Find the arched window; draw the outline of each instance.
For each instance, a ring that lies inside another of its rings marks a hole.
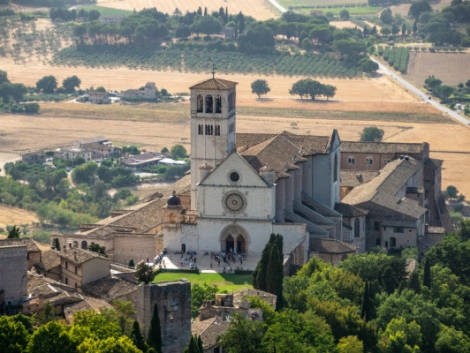
[[[391,248],[395,248],[396,246],[396,239],[395,237],[391,237],[390,240],[390,246]]]
[[[83,249],[87,249],[87,241],[82,241],[81,244],[81,248]]]
[[[242,254],[246,252],[246,248],[245,244],[246,244],[244,237],[240,234],[237,238],[236,249],[237,254]]]
[[[337,182],[338,180],[338,156],[336,152],[335,151],[334,161],[334,165],[333,176],[334,182]]]
[[[205,112],[208,113],[213,113],[213,97],[211,95],[207,95],[205,99],[206,109],[205,107]]]
[[[356,218],[354,224],[354,237],[358,238],[359,236],[360,238],[360,219],[358,218]]]
[[[222,97],[219,95],[217,95],[215,99],[215,113],[221,113],[222,111]]]
[[[202,113],[203,111],[203,97],[202,95],[198,95],[197,98],[197,111],[198,113]]]
[[[226,251],[227,253],[235,251],[234,250],[234,239],[231,234],[229,234],[226,239],[225,243],[226,247]]]

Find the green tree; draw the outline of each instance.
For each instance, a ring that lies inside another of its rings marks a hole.
[[[131,259],[128,264],[128,267],[133,268],[135,267],[135,264],[133,259]]]
[[[54,321],[51,321],[46,324],[39,327],[32,335],[27,346],[26,353],[76,353],[76,346],[70,338],[64,326]]]
[[[72,178],[75,183],[80,184],[86,184],[90,185],[94,184],[96,177],[96,173],[98,169],[98,165],[94,162],[90,162],[83,164],[75,168],[74,169],[72,173]]]
[[[215,296],[218,291],[218,286],[203,282],[202,284],[196,283],[191,285],[191,309],[192,317],[195,318],[199,315],[199,309],[205,300],[214,300]]]
[[[420,293],[421,291],[421,286],[419,276],[417,272],[415,271],[413,272],[412,272],[409,278],[409,280],[408,287],[413,290],[417,293]]]
[[[424,268],[423,281],[423,285],[429,288],[431,288],[432,284],[431,264],[431,263],[429,259],[425,259],[424,262]]]
[[[260,80],[253,81],[251,85],[252,93],[256,94],[258,97],[259,100],[263,94],[264,95],[271,91],[268,85],[266,80],[258,79]]]
[[[275,240],[270,249],[266,274],[266,291],[273,294],[277,295],[276,308],[278,311],[283,305],[282,291],[283,277],[283,267],[282,263],[283,259],[282,250],[282,235],[275,235]],[[281,243],[279,243],[279,238],[281,238]]]
[[[150,324],[147,340],[148,345],[152,348],[158,353],[162,353],[162,339],[160,321],[158,306],[159,305],[155,304],[153,309],[153,313],[152,318]]]
[[[363,353],[364,349],[362,341],[359,340],[357,336],[347,336],[340,339],[337,345],[337,352],[340,353]]]
[[[19,227],[15,226],[12,227],[12,228],[8,230],[8,239],[16,239],[20,238],[20,234],[21,234]]]
[[[131,334],[131,338],[135,346],[143,352],[147,352],[148,347],[142,334],[141,333],[139,323],[135,320],[134,320]]]
[[[380,16],[380,20],[384,23],[388,25],[391,25],[393,22],[393,16],[392,12],[390,8],[385,8],[387,9],[383,10]]]
[[[87,338],[79,345],[77,349],[78,353],[142,353],[142,351],[136,347],[133,343],[127,336],[122,336],[118,338],[114,337],[109,337],[104,339],[96,340],[92,338]]]
[[[9,83],[8,76],[7,77],[7,72],[6,72],[2,70],[0,70],[0,84],[5,83]]]
[[[435,93],[443,102],[447,102],[449,97],[454,93],[455,89],[454,87],[446,85],[442,85],[437,88],[436,87]]]
[[[468,336],[463,331],[459,331],[452,327],[443,326],[442,330],[439,332],[435,346],[435,351],[438,353],[470,353],[470,340]]]
[[[262,352],[262,344],[261,344],[265,331],[265,324],[262,322],[258,322],[245,319],[239,314],[236,314],[232,317],[230,325],[225,334],[218,338],[218,345],[224,347],[228,353],[258,353]]]
[[[368,58],[364,58],[359,61],[359,64],[362,71],[368,74],[371,74],[376,73],[379,67],[377,63]]]
[[[407,323],[405,319],[401,317],[391,320],[387,325],[386,329],[381,333],[379,341],[379,348],[381,353],[417,353],[421,352],[420,346],[422,341],[421,327],[414,321]]]
[[[418,20],[421,14],[425,12],[429,12],[433,10],[432,9],[428,1],[424,0],[413,1],[412,3],[409,10],[409,16],[413,17],[416,20]]]
[[[459,191],[458,190],[455,186],[451,185],[449,185],[446,189],[446,193],[449,198],[456,199],[458,195]]]
[[[62,85],[67,92],[74,92],[75,90],[75,88],[77,88],[80,86],[81,82],[81,80],[75,75],[72,76],[65,79],[64,78]]]
[[[7,316],[0,316],[0,352],[16,353],[20,353],[24,352],[26,346],[28,341],[28,333],[25,327],[21,322],[17,322],[11,318]]]
[[[49,94],[53,93],[54,91],[57,87],[57,81],[55,77],[51,75],[49,76],[45,76],[38,81],[37,80],[36,86],[39,91],[42,91]]]
[[[196,336],[192,335],[188,344],[185,348],[183,352],[184,353],[203,353],[202,341],[199,336]]]
[[[197,18],[192,27],[192,31],[195,33],[213,34],[218,33],[221,31],[222,26],[221,24],[215,17],[211,16],[203,16]]]
[[[344,9],[340,11],[340,16],[341,20],[349,20],[350,16],[349,11],[348,11],[345,9]]]
[[[152,268],[149,266],[144,262],[140,262],[137,266],[137,270],[135,274],[135,275],[139,282],[142,282],[146,284],[150,283],[153,279],[155,275],[154,274]]]
[[[375,315],[375,309],[371,291],[370,286],[368,282],[365,283],[364,295],[361,310],[361,317],[368,321],[374,317]]]
[[[187,151],[184,146],[178,144],[173,146],[172,145],[171,152],[170,150],[172,158],[177,159],[182,158],[186,158],[187,156]]]
[[[360,141],[363,142],[380,142],[382,139],[384,134],[384,130],[381,129],[376,127],[367,127],[365,128],[364,128],[361,134]]]
[[[425,86],[428,90],[433,91],[437,88],[442,84],[442,81],[434,76],[432,75],[430,76],[428,76],[425,80]]]

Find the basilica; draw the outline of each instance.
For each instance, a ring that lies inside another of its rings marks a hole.
[[[319,256],[332,263],[337,263],[349,255],[366,250],[366,231],[372,226],[370,243],[389,246],[391,242],[385,223],[392,228],[414,227],[412,242],[401,242],[407,246],[415,246],[420,236],[424,236],[426,216],[423,187],[423,162],[416,151],[419,147],[386,144],[387,151],[399,149],[404,154],[413,147],[416,159],[396,153],[394,158],[402,160],[370,174],[370,180],[357,179],[353,186],[364,184],[358,191],[341,188],[341,141],[335,129],[327,136],[300,135],[285,131],[274,134],[266,133],[236,133],[236,82],[213,77],[190,87],[191,163],[190,174],[181,179],[163,194],[155,195],[126,210],[117,210],[109,217],[95,224],[86,224],[73,234],[56,236],[62,246],[87,248],[92,242],[104,246],[108,255],[116,262],[124,264],[152,259],[160,253],[176,254],[187,253],[206,254],[229,253],[258,259],[271,233],[283,235],[284,265],[301,266],[312,256]],[[376,221],[366,221],[371,203],[366,196],[372,197],[382,184],[381,180],[393,180],[393,187],[404,191],[392,191],[383,194],[387,201],[385,209],[395,213],[382,216],[379,226]],[[368,148],[374,154],[380,145],[349,145],[349,164],[354,148],[360,148],[371,166]],[[347,203],[340,201],[348,199],[347,192],[358,194]],[[408,210],[403,210],[404,196]],[[356,153],[358,160],[363,156]]]

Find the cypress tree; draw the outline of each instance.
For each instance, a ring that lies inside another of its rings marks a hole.
[[[197,343],[198,353],[204,353],[202,340],[200,336],[198,336],[197,339]]]
[[[417,293],[420,293],[421,289],[420,281],[419,280],[419,276],[417,272],[415,270],[410,276],[409,280],[408,287],[413,290]]]
[[[147,351],[147,346],[145,342],[144,338],[141,333],[139,323],[135,320],[133,324],[133,326],[131,334],[131,338],[134,343],[136,347],[145,352]]]
[[[159,316],[158,307],[155,303],[149,330],[148,338],[147,340],[150,347],[154,348],[157,353],[161,353],[162,344],[161,329]]]
[[[268,270],[268,266],[270,251],[272,245],[275,241],[275,235],[272,233],[268,242],[265,246],[263,250],[261,258],[252,274],[253,278],[253,285],[255,289],[264,290],[265,292],[267,286],[266,281],[266,275]]]
[[[202,342],[200,336],[192,335],[188,344],[185,348],[183,352],[184,353],[203,353]]]
[[[361,317],[368,321],[373,318],[374,314],[374,305],[372,299],[373,294],[371,288],[370,283],[366,281],[364,292],[362,305],[361,312]]]
[[[429,260],[427,259],[425,259],[424,267],[423,284],[425,286],[429,288],[431,288],[432,281],[431,268],[431,264]]]
[[[276,309],[279,310],[282,306],[283,301],[282,296],[283,269],[282,260],[282,235],[274,235],[272,243],[270,249],[266,275],[266,291],[276,295],[277,296]]]

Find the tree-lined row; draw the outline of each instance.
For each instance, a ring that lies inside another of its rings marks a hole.
[[[378,54],[382,56],[390,65],[394,67],[394,69],[399,71],[402,73],[406,74],[408,65],[409,55],[409,49],[405,47],[392,47],[386,46],[385,49],[379,45],[378,50]]]

